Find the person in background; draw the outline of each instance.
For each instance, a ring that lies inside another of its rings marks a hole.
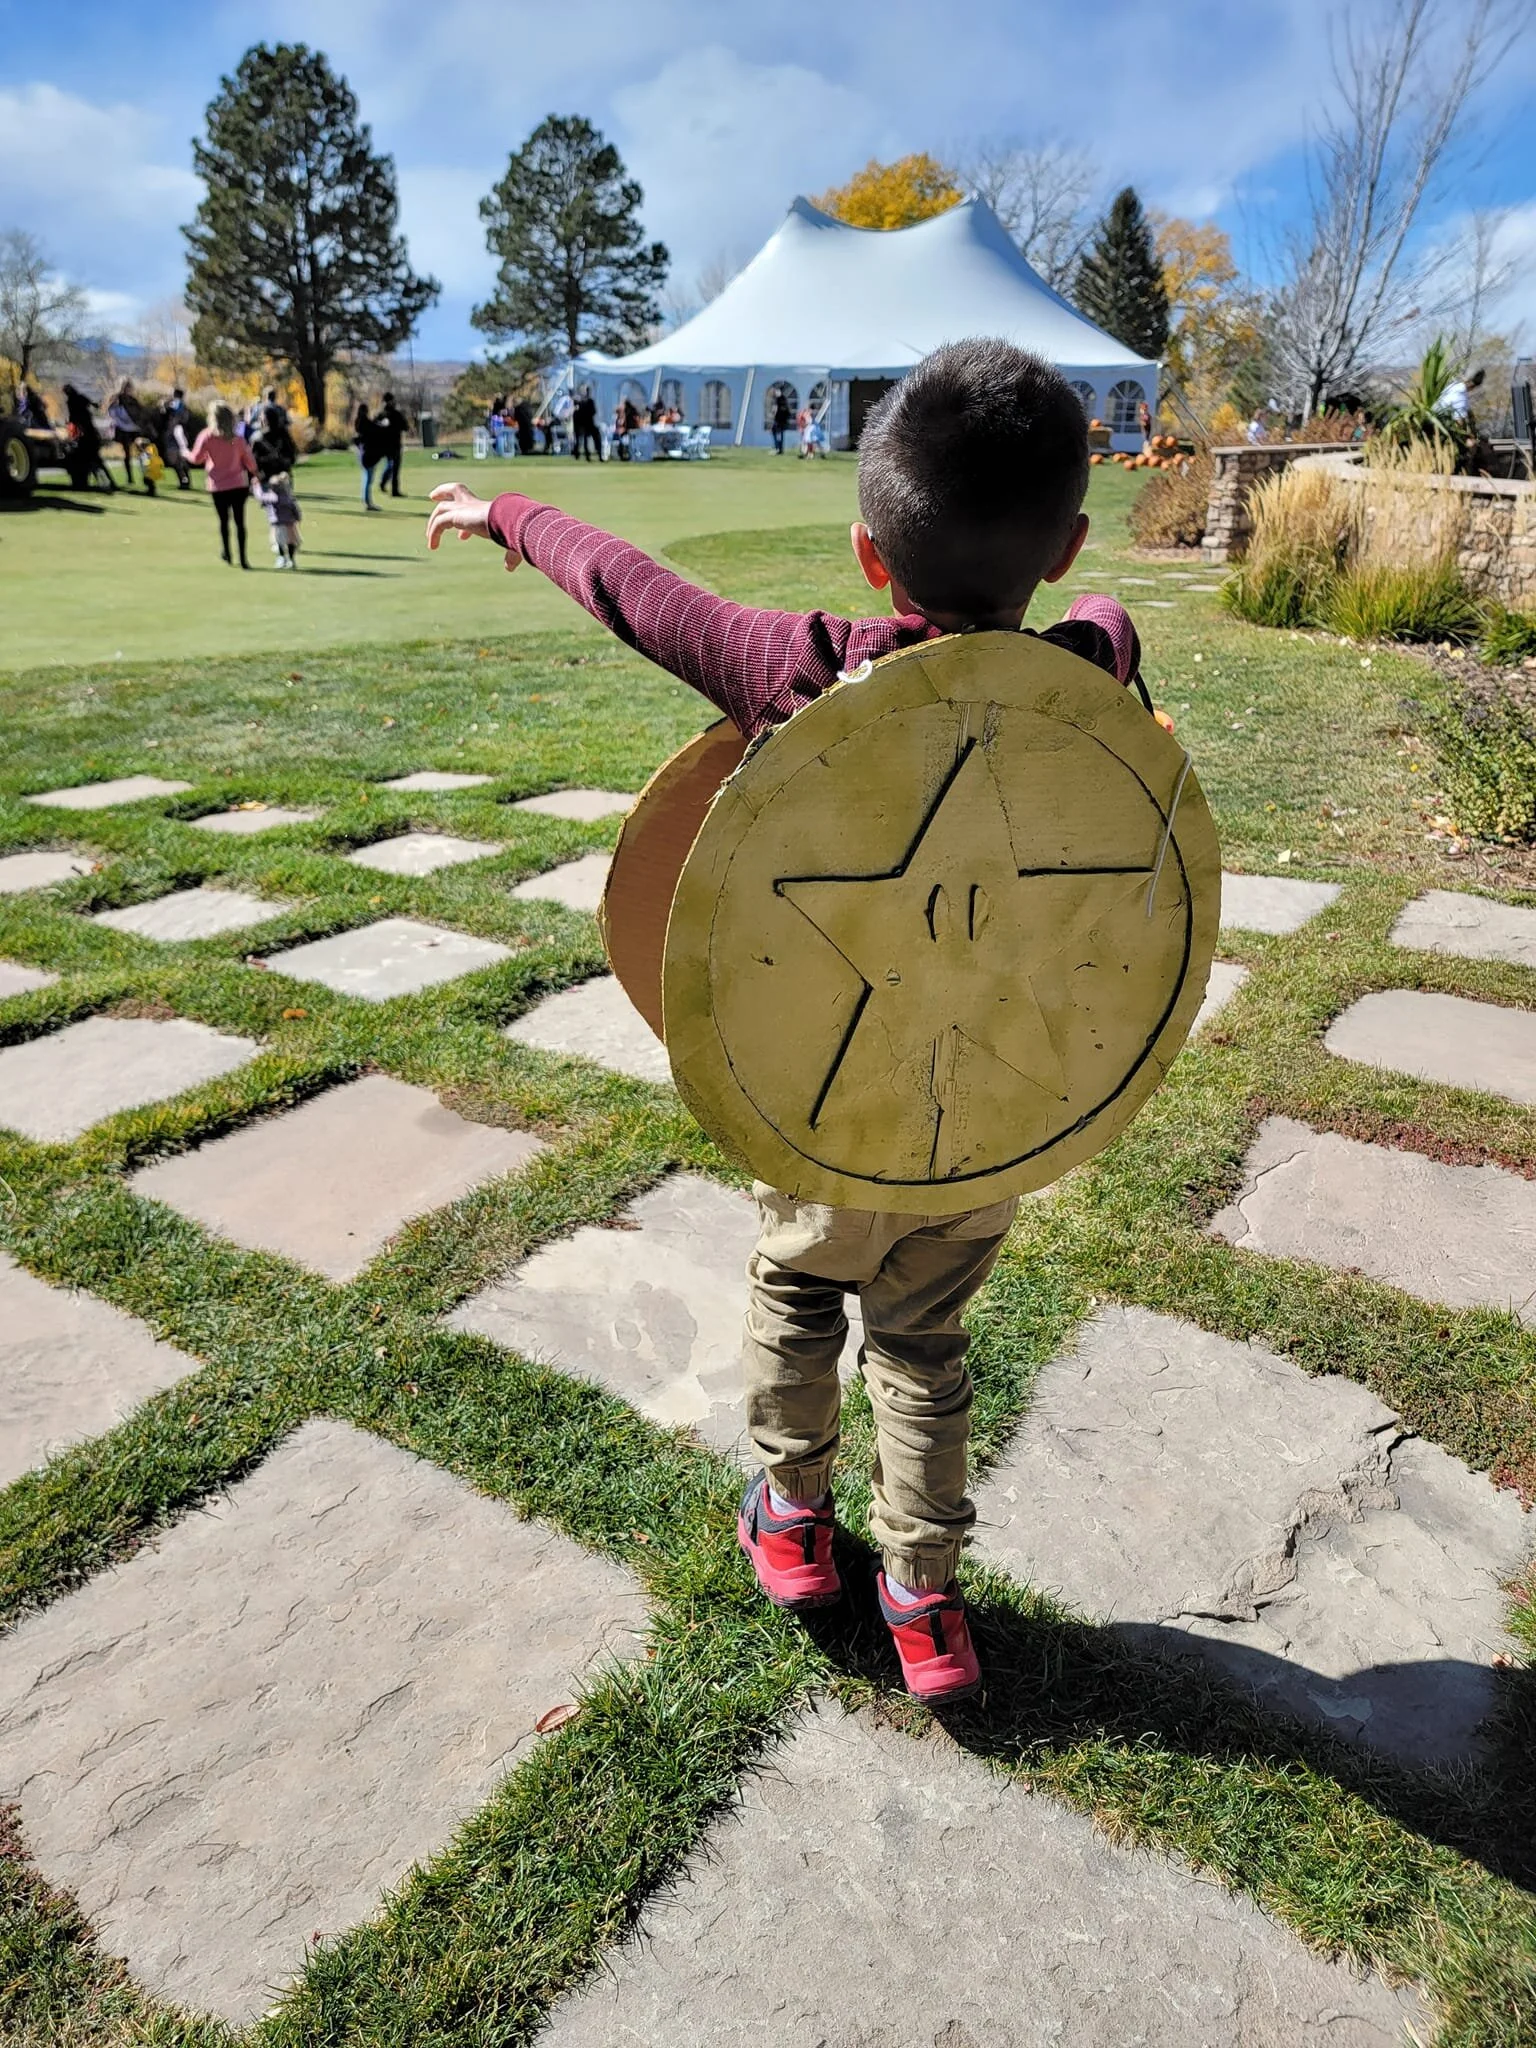
[[[784,451],[785,435],[792,422],[793,416],[784,391],[780,388],[776,396],[770,427],[775,454],[781,455]]]
[[[279,569],[296,570],[300,541],[299,528],[303,514],[293,494],[291,478],[287,472],[278,472],[259,486],[256,493],[266,512],[272,545]]]
[[[124,377],[108,402],[107,419],[121,451],[126,482],[131,488],[133,481],[133,455],[136,443],[143,433],[143,415],[131,379]],[[145,466],[141,460],[141,479],[149,495],[155,495],[154,485]]]
[[[591,461],[594,448],[600,462],[603,458],[601,433],[598,423],[596,401],[589,389],[584,389],[574,404],[572,414],[572,459],[579,459],[584,453],[586,461]]]
[[[73,385],[67,382],[63,387],[69,436],[72,444],[72,457],[69,467],[70,478],[76,488],[83,488],[99,475],[113,493],[118,488],[104,461],[101,437],[95,421],[93,402]]]
[[[514,404],[512,415],[515,427],[518,452],[524,456],[532,455],[536,450],[535,427],[533,409],[526,398],[521,398]]]
[[[402,497],[400,481],[406,420],[396,404],[393,393],[386,391],[376,422],[378,441],[384,466],[380,489],[387,488],[392,497]]]
[[[377,510],[372,497],[374,472],[382,458],[378,426],[369,412],[366,402],[360,402],[355,413],[352,437],[360,465],[362,481],[361,496],[365,511]]]
[[[547,411],[540,413],[534,422],[543,444],[541,453],[551,456],[555,451],[555,431],[554,424]]]
[[[18,400],[18,415],[24,427],[46,429],[50,424],[45,404],[35,387],[23,385]]]
[[[182,387],[175,387],[163,409],[161,446],[164,459],[177,475],[179,490],[191,489],[191,474],[190,445],[187,438],[190,416]]]
[[[245,518],[251,480],[257,475],[256,462],[248,442],[237,434],[235,413],[229,404],[220,402],[214,405],[211,424],[197,437],[190,454],[192,465],[204,467],[218,519],[223,560],[231,564],[230,531],[232,522],[238,542],[240,568],[249,569]]]
[[[1251,445],[1256,445],[1266,440],[1267,432],[1264,417],[1261,410],[1256,409],[1250,420],[1246,429],[1246,440]]]

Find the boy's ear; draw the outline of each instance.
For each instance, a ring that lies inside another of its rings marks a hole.
[[[1066,575],[1075,561],[1086,539],[1090,525],[1089,517],[1086,512],[1081,512],[1077,518],[1070,539],[1056,564],[1045,573],[1042,580],[1048,583],[1054,583]]]
[[[850,527],[850,537],[853,551],[861,571],[870,587],[878,591],[888,588],[892,581],[890,573],[881,559],[867,527],[862,521],[855,521]]]

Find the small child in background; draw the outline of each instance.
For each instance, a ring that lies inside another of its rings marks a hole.
[[[266,485],[259,487],[256,494],[265,509],[269,524],[271,542],[279,569],[296,569],[300,538],[299,529],[303,514],[292,492],[291,477],[287,471],[274,473]]]

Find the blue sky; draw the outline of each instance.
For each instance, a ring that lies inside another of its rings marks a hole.
[[[324,50],[355,88],[378,145],[395,156],[412,259],[445,285],[417,338],[421,354],[462,357],[479,345],[467,315],[493,276],[475,207],[515,147],[546,112],[584,112],[610,135],[645,188],[647,229],[668,243],[682,290],[715,259],[745,260],[772,229],[796,191],[816,192],[869,159],[924,148],[955,154],[976,138],[1055,139],[1091,148],[1110,188],[1132,181],[1149,204],[1224,222],[1241,256],[1261,267],[1265,236],[1301,199],[1301,146],[1329,91],[1327,36],[1334,0],[1250,0],[1241,10],[1209,0],[1097,0],[1090,10],[1021,0],[976,0],[940,8],[930,0],[785,0],[770,10],[707,0],[567,0],[559,7],[498,0],[246,0],[246,4],[69,0],[54,9],[0,0],[0,225],[30,228],[62,269],[89,289],[104,323],[129,333],[142,308],[177,296],[184,271],[179,228],[197,204],[188,144],[219,81],[253,40],[304,40]],[[1499,314],[1536,340],[1536,36],[1528,28],[1479,107],[1475,154],[1451,182],[1432,233],[1475,206],[1510,207],[1503,238],[1523,273]],[[1389,0],[1357,0],[1382,19]],[[1447,0],[1451,23],[1472,2]]]

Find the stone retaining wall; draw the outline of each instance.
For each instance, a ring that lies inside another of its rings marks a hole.
[[[1536,607],[1536,482],[1484,477],[1392,477],[1376,471],[1364,508],[1363,549],[1377,560],[1432,561],[1443,551],[1448,533],[1453,537],[1456,564],[1472,591],[1518,609]],[[1253,489],[1265,477],[1298,460],[1323,467],[1354,488],[1364,485],[1359,457],[1339,449],[1298,443],[1213,450],[1214,473],[1202,554],[1212,566],[1236,559],[1244,552],[1251,529],[1248,507]]]
[[[1217,566],[1242,557],[1252,528],[1248,508],[1253,489],[1267,477],[1302,457],[1336,454],[1338,444],[1262,443],[1212,449],[1213,473],[1202,550],[1207,565]]]

